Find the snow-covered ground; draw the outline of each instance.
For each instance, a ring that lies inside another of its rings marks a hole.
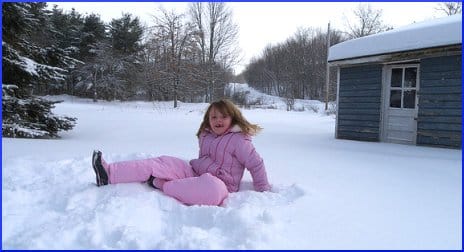
[[[329,102],[327,111],[325,111],[325,102],[324,104],[319,101],[315,100],[310,100],[294,99],[294,103],[292,108],[289,107],[289,102],[284,98],[270,95],[262,93],[246,84],[236,83],[229,83],[226,87],[225,92],[231,95],[237,93],[241,94],[245,96],[246,103],[251,105],[246,107],[253,108],[276,109],[281,110],[304,111],[309,110],[317,113],[334,114],[336,111],[335,106],[335,102]]]
[[[288,112],[283,109],[264,109],[242,110],[248,120],[262,125],[264,131],[254,138],[255,147],[264,159],[273,191],[262,193],[252,191],[251,178],[247,172],[240,192],[230,194],[223,207],[199,206],[185,206],[142,183],[124,184],[96,187],[94,173],[91,167],[91,154],[94,149],[101,149],[108,162],[168,155],[189,159],[198,154],[198,144],[195,135],[207,104],[192,104],[180,103],[180,108],[172,109],[172,102],[93,102],[89,100],[63,96],[49,98],[66,100],[55,108],[55,113],[78,117],[77,126],[72,131],[61,133],[62,139],[52,140],[2,139],[2,249],[462,249],[462,186],[461,151],[457,150],[379,143],[338,140],[334,138],[334,118],[319,111]]]

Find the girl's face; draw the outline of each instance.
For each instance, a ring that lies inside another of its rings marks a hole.
[[[232,118],[229,116],[224,115],[217,110],[217,109],[213,107],[210,111],[209,116],[209,124],[214,133],[218,135],[222,135],[223,134],[230,128],[231,124]]]

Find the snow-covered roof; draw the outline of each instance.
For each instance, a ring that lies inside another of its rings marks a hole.
[[[458,14],[442,18],[420,22],[409,25],[388,31],[347,41],[332,46],[329,51],[328,62],[332,61],[384,54],[398,52],[420,49],[458,44],[462,44],[462,15]]]

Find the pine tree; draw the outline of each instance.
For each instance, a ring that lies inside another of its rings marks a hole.
[[[8,137],[27,137],[31,138],[42,137],[57,137],[58,130],[70,130],[75,124],[76,118],[54,116],[50,111],[57,102],[53,102],[31,95],[35,91],[48,90],[54,85],[60,86],[65,81],[67,69],[74,67],[79,62],[70,57],[60,48],[52,44],[48,44],[44,38],[51,32],[46,30],[48,17],[43,9],[47,6],[43,3],[2,3],[2,16],[3,20],[2,35],[2,112],[2,135]]]
[[[81,36],[79,48],[80,48],[80,59],[85,61],[90,60],[96,57],[96,48],[97,44],[105,40],[106,39],[105,24],[101,21],[100,17],[94,14],[89,14],[91,15],[85,17],[84,20],[83,26],[80,32]]]
[[[127,99],[135,95],[137,86],[137,75],[140,71],[141,67],[141,61],[140,57],[143,47],[141,42],[144,30],[138,17],[134,17],[130,14],[124,14],[121,18],[112,20],[109,26],[110,28],[110,38],[112,45],[112,55],[106,57],[113,58],[112,63],[108,62],[108,74],[106,80],[106,86],[112,86],[113,92],[113,100],[117,98],[123,100]]]
[[[121,18],[112,20],[110,26],[110,30],[113,48],[114,48],[114,52],[119,54],[123,56],[126,56],[137,53],[142,49],[140,43],[143,33],[143,28],[141,25],[138,17],[132,18],[132,15],[125,13]]]
[[[63,130],[67,131],[74,127],[77,119],[75,118],[64,116],[57,116],[52,114],[51,110],[58,101],[49,101],[36,97],[25,94],[21,94],[19,88],[14,85],[2,85],[2,137],[8,137],[31,138],[54,138],[58,137],[58,131]]]
[[[93,97],[95,102],[99,99],[112,100],[118,99],[125,100],[134,95],[136,91],[137,79],[137,75],[141,70],[139,56],[143,48],[141,42],[143,33],[143,29],[138,18],[133,18],[131,14],[124,14],[121,18],[112,20],[108,26],[109,32],[105,32],[106,27],[97,15],[92,14],[84,18],[84,25],[81,31],[81,45],[80,49],[82,58],[87,63],[78,69],[77,78],[75,89],[81,94]]]
[[[97,101],[98,91],[97,87],[99,82],[103,75],[103,68],[102,61],[105,57],[106,53],[106,48],[110,47],[108,36],[105,30],[105,25],[98,15],[90,14],[84,18],[83,26],[80,32],[80,46],[79,44],[80,59],[86,63],[72,72],[75,85],[72,90],[81,96],[92,97]]]
[[[61,48],[67,52],[68,56],[81,60],[82,60],[80,48],[81,40],[81,30],[83,29],[84,21],[80,14],[73,9],[70,13],[63,13],[63,9],[58,9],[56,4],[51,12],[49,22],[51,23],[50,28],[51,37],[53,38],[54,43],[57,47]]]

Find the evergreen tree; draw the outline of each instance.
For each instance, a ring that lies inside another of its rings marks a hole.
[[[105,25],[98,15],[92,14],[85,17],[82,29],[80,32],[81,36],[80,43],[80,55],[81,55],[80,59],[85,60],[83,61],[91,60],[96,57],[96,48],[97,44],[105,40],[107,36],[106,37]]]
[[[105,80],[106,86],[112,86],[114,99],[118,98],[122,100],[128,99],[136,94],[138,77],[141,70],[141,56],[143,48],[142,43],[142,38],[144,30],[138,17],[133,18],[131,14],[123,14],[122,18],[112,20],[110,24],[110,38],[112,46],[112,55],[106,57],[112,60],[106,63],[107,67],[107,74]]]
[[[66,51],[69,56],[82,60],[80,49],[80,45],[82,40],[81,35],[81,31],[84,25],[84,20],[79,13],[77,13],[74,9],[69,13],[65,13],[55,5],[51,12],[50,19],[51,26],[50,27],[52,33],[50,37],[53,38],[53,42],[57,47],[61,48]]]
[[[3,57],[3,83],[14,83],[20,88],[30,88],[35,94],[47,94],[63,91],[67,74],[81,62],[71,57],[67,51],[59,46],[55,40],[49,38],[56,36],[55,26],[50,23],[48,15],[45,10],[46,5],[43,3],[3,3],[3,41],[2,45]]]
[[[84,21],[80,35],[81,36],[79,49],[80,53],[80,58],[86,63],[74,71],[72,72],[73,78],[73,83],[76,83],[73,89],[77,94],[88,97],[93,97],[96,102],[98,89],[97,88],[99,80],[103,75],[102,59],[106,57],[107,50],[110,46],[107,34],[105,29],[105,25],[101,20],[99,16],[94,14],[90,14],[84,18]]]
[[[110,33],[112,41],[114,52],[123,56],[127,56],[133,54],[135,54],[141,51],[141,41],[143,33],[143,28],[141,25],[138,17],[132,18],[132,15],[125,13],[122,18],[112,20],[110,26]]]
[[[47,30],[48,17],[44,9],[47,5],[43,3],[2,3],[2,18],[3,23],[2,32],[2,65],[2,130],[3,136],[12,137],[57,137],[57,131],[71,129],[75,124],[76,119],[67,117],[56,117],[50,111],[56,102],[48,101],[32,95],[33,91],[48,91],[55,85],[60,86],[66,78],[67,69],[75,67],[78,61],[70,57],[61,49],[52,44],[48,44],[44,38],[53,32]]]
[[[8,137],[31,138],[54,138],[58,137],[58,131],[64,130],[66,131],[72,129],[75,125],[77,119],[75,118],[64,116],[56,116],[50,110],[54,108],[54,104],[60,103],[56,101],[49,101],[36,97],[25,94],[21,94],[17,86],[13,85],[2,85],[2,137]]]
[[[133,18],[131,14],[123,14],[122,18],[112,20],[108,26],[109,34],[105,32],[105,26],[97,15],[92,15],[85,17],[84,25],[81,34],[81,54],[86,63],[84,66],[78,69],[78,79],[75,87],[78,92],[87,96],[93,97],[95,102],[99,99],[112,100],[116,99],[125,100],[134,95],[136,91],[138,76],[141,70],[140,63],[140,55],[143,49],[141,42],[143,34],[143,29],[138,18]]]

